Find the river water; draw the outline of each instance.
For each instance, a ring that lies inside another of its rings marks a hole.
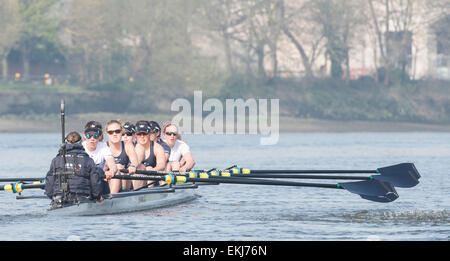
[[[413,162],[422,176],[420,184],[413,188],[396,188],[400,197],[392,203],[378,203],[365,200],[347,191],[317,188],[222,184],[217,186],[202,186],[196,192],[200,197],[192,202],[160,209],[114,215],[63,218],[47,214],[49,200],[44,199],[28,200],[16,200],[13,193],[0,192],[0,240],[146,240],[201,241],[205,240],[238,241],[294,240],[407,240],[450,241],[450,133],[417,132],[403,133],[368,133],[281,133],[277,145],[262,146],[258,135],[188,135],[184,137],[190,146],[197,163],[196,169],[225,168],[236,164],[240,167],[259,169],[373,169],[405,162]],[[44,133],[22,134],[0,133],[0,177],[44,177],[59,147],[60,133]],[[42,195],[42,189],[25,190],[24,195]]]

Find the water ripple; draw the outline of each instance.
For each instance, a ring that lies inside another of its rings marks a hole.
[[[450,224],[450,214],[449,210],[420,210],[398,211],[384,210],[382,211],[360,211],[355,213],[339,214],[331,214],[330,216],[340,219],[344,221],[356,222],[379,223],[388,222],[408,224],[425,223],[434,225],[441,224]]]

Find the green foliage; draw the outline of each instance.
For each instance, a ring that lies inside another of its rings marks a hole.
[[[407,83],[411,81],[409,74],[398,68],[391,68],[390,73],[390,84],[395,85],[397,85]],[[379,82],[384,82],[386,75],[386,69],[383,67],[381,67],[377,69],[378,79]]]
[[[20,11],[23,23],[23,27],[21,33],[21,39],[20,43],[27,48],[31,48],[34,43],[39,39],[44,39],[50,42],[57,42],[58,37],[57,32],[58,23],[59,23],[57,16],[51,16],[50,13],[52,7],[58,0],[20,0]]]
[[[371,89],[379,87],[376,82],[376,81],[373,77],[369,76],[363,76],[355,80],[353,80],[349,82],[349,86],[352,88],[359,89]]]
[[[256,97],[267,94],[266,90],[271,87],[263,79],[259,79],[254,77],[243,74],[237,74],[229,76],[225,81],[220,91],[220,97],[225,99],[230,98],[237,98]]]

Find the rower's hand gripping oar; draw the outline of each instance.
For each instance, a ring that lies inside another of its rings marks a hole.
[[[403,163],[395,165],[379,168],[375,170],[252,170],[243,168],[239,168],[235,166],[226,169],[235,174],[252,174],[285,174],[345,174],[368,173],[379,174],[370,176],[369,178],[392,183],[395,186],[404,188],[408,188],[416,186],[419,182],[420,175],[413,163]],[[310,176],[299,176],[299,178],[314,178]],[[329,176],[326,178],[334,178]],[[350,178],[343,178],[346,179],[352,179]],[[319,179],[319,177],[315,178]]]
[[[377,180],[372,180],[331,184],[306,183],[276,180],[259,179],[236,177],[224,177],[226,176],[218,177],[204,172],[200,173],[193,171],[186,173],[170,173],[161,177],[162,172],[138,170],[135,174],[154,175],[152,176],[139,176],[133,177],[133,175],[116,175],[114,178],[152,180],[162,180],[169,184],[177,184],[189,182],[213,182],[233,184],[267,185],[284,186],[314,187],[323,188],[344,189],[352,193],[360,195],[362,198],[373,201],[380,202],[391,202],[398,198],[398,195],[391,183]]]

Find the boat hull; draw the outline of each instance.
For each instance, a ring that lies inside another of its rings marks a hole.
[[[63,215],[77,215],[82,216],[115,214],[138,211],[148,210],[158,208],[171,206],[191,201],[198,197],[192,189],[167,189],[152,188],[140,190],[138,193],[130,192],[124,192],[116,194],[113,194],[106,198],[100,203],[96,202],[82,203],[61,208],[50,209],[48,212],[52,214]]]

